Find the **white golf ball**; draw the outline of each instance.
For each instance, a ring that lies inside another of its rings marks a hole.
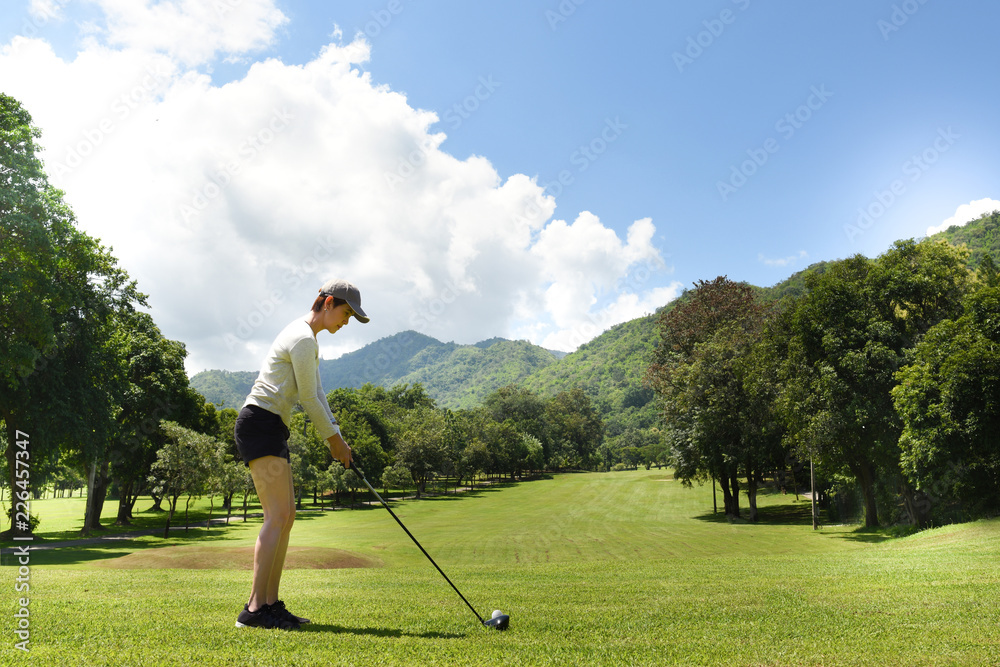
[[[496,618],[502,615],[502,614],[501,610],[493,610],[491,618]]]

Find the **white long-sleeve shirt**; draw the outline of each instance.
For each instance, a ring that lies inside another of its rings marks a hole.
[[[303,319],[297,319],[284,328],[275,339],[265,359],[259,374],[244,405],[254,405],[280,415],[285,425],[290,427],[291,414],[296,402],[300,402],[322,439],[326,439],[338,432],[337,421],[331,411],[322,387],[319,371],[319,346],[309,324]]]

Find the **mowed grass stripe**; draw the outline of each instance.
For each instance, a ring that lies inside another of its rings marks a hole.
[[[808,524],[808,502],[798,501],[803,523],[788,525],[729,525],[720,514],[713,516],[711,489],[707,486],[684,487],[667,472],[644,471],[606,474],[568,474],[481,491],[468,496],[456,496],[400,503],[394,511],[434,558],[454,562],[557,562],[602,559],[662,558],[723,555],[737,551],[744,554],[805,553],[857,548],[857,542],[844,538],[852,527],[829,527],[814,533]],[[337,515],[351,526],[344,532],[350,535],[377,534],[390,553],[408,551],[409,540],[387,515],[356,517],[350,512]],[[795,507],[792,496],[761,496],[762,507]],[[331,546],[350,549],[342,543]]]

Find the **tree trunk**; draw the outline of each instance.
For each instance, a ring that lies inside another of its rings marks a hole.
[[[137,502],[139,489],[140,485],[134,480],[119,480],[120,493],[118,513],[115,524],[119,526],[127,526],[131,525],[132,514],[135,502]]]
[[[732,519],[739,519],[740,517],[739,494],[740,488],[737,474],[734,472],[729,475],[729,483],[731,492],[730,497],[731,506],[727,508],[727,514]]]
[[[901,486],[900,492],[903,498],[906,511],[911,524],[919,528],[926,528],[930,522],[930,510],[931,504],[929,499],[925,494],[916,492],[905,481]]]
[[[176,504],[180,496],[178,495],[171,498],[169,504],[169,509],[163,535],[164,539],[168,539],[171,522],[175,512]]]
[[[162,496],[158,496],[152,493],[150,494],[153,501],[153,505],[146,511],[157,512],[162,512],[164,511],[161,505],[163,498]]]
[[[88,493],[85,505],[85,513],[84,524],[81,530],[81,534],[85,535],[89,534],[89,527],[93,510],[93,495],[89,490],[93,488],[96,475],[96,461],[92,461],[88,475],[87,483]]]
[[[731,515],[731,509],[733,505],[732,500],[732,494],[729,483],[729,478],[726,474],[719,477],[719,485],[722,491],[724,512],[729,518]]]
[[[862,491],[865,505],[865,528],[877,528],[879,524],[874,485],[874,476],[871,465],[864,463],[859,466],[860,473],[857,478],[862,487]]]
[[[100,520],[108,489],[110,485],[109,468],[110,461],[106,456],[97,466],[91,485],[88,489],[88,505],[90,509],[90,517],[85,517],[84,528],[84,535],[92,531],[102,531],[106,528],[101,524]]]

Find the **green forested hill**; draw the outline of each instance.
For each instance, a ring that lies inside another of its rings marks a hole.
[[[946,240],[953,245],[959,246],[963,245],[967,246],[971,253],[969,265],[974,268],[978,267],[982,257],[986,254],[990,254],[994,261],[1000,263],[1000,212],[994,211],[962,226],[953,226],[931,237]]]
[[[497,338],[471,345],[441,342],[413,331],[407,331],[378,341],[338,359],[321,363],[321,376],[325,388],[359,387],[368,382],[388,386],[401,383],[421,383],[440,406],[454,409],[475,407],[491,392],[505,385],[518,382],[537,369],[558,362],[554,353],[524,341],[513,341]]]
[[[200,393],[208,401],[221,407],[239,409],[242,405],[257,376],[257,371],[245,371],[207,370],[194,375],[190,380],[190,386]]]
[[[650,315],[616,325],[555,364],[541,368],[523,381],[524,386],[543,395],[551,395],[578,385],[591,399],[605,420],[606,435],[617,436],[629,428],[648,428],[656,424],[656,415],[652,392],[643,386],[642,379],[658,338],[656,327],[657,315]]]

